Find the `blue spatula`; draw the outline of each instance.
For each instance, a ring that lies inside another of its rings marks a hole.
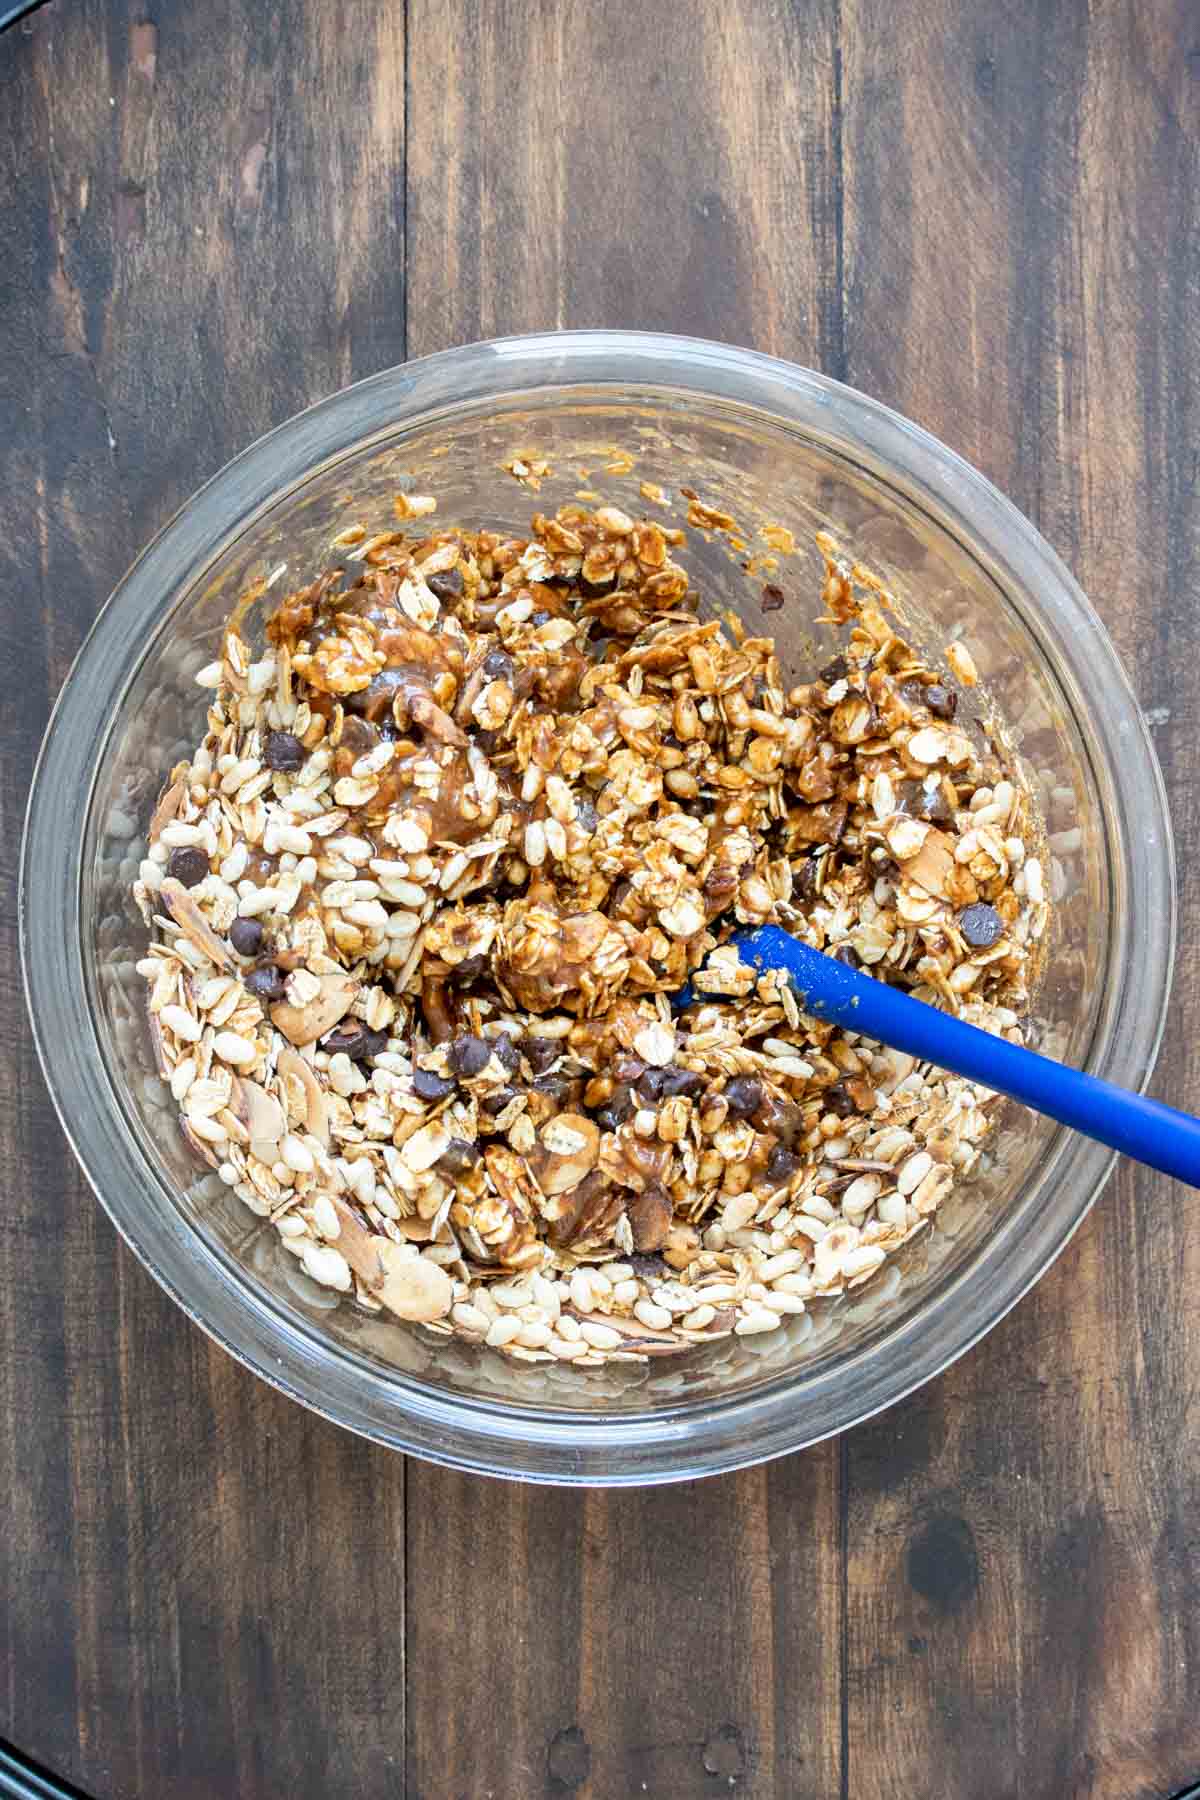
[[[1195,1186],[1200,1186],[1200,1120],[1052,1060],[974,1027],[809,947],[776,925],[736,933],[730,941],[743,961],[760,972],[773,969],[789,974],[802,1010],[1008,1096],[1132,1158]],[[678,1010],[706,999],[688,984],[672,1001]]]

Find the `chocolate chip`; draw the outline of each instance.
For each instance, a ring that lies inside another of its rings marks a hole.
[[[282,971],[274,963],[268,963],[252,969],[245,978],[245,987],[259,999],[274,1002],[283,998],[285,993],[285,979]]]
[[[634,1091],[639,1101],[646,1107],[655,1105],[662,1095],[665,1078],[665,1071],[657,1067],[649,1067],[638,1077]]]
[[[458,984],[466,985],[478,979],[488,967],[488,958],[483,952],[464,959],[451,970],[451,980]]]
[[[724,1094],[728,1109],[728,1118],[736,1121],[750,1117],[762,1103],[764,1091],[762,1082],[756,1078],[742,1076],[733,1078],[725,1087]]]
[[[504,1032],[491,1039],[491,1051],[510,1074],[518,1072],[520,1064],[519,1051],[513,1038]]]
[[[632,1085],[636,1083],[646,1068],[646,1064],[632,1053],[622,1052],[615,1057],[612,1066],[611,1073],[615,1082]]]
[[[511,682],[514,668],[513,659],[501,649],[493,649],[485,656],[482,666],[482,673],[491,680],[503,679]]]
[[[640,1194],[633,1195],[626,1201],[626,1213],[632,1233],[635,1250],[642,1252],[656,1252],[665,1241],[672,1223],[673,1206],[670,1194],[661,1183],[649,1181]]]
[[[485,755],[489,756],[493,754],[499,743],[499,732],[482,728],[478,728],[473,731],[474,738],[477,746]]]
[[[821,857],[815,854],[808,854],[803,860],[796,871],[798,890],[801,898],[812,899],[817,896]]]
[[[844,678],[848,672],[848,664],[845,658],[839,655],[834,658],[820,670],[820,678],[823,683],[830,685]]]
[[[629,1085],[619,1083],[604,1106],[597,1110],[595,1115],[598,1126],[605,1131],[614,1131],[629,1118],[634,1109],[634,1103]]]
[[[800,1166],[800,1160],[793,1152],[781,1145],[776,1145],[769,1154],[766,1166],[766,1174],[768,1179],[777,1185],[781,1185],[792,1177]]]
[[[452,1174],[462,1174],[473,1168],[480,1161],[480,1153],[475,1142],[458,1138],[451,1138],[439,1159],[438,1167]]]
[[[538,609],[531,615],[530,624],[536,628],[549,621],[554,615],[546,609]]]
[[[953,809],[947,802],[942,784],[938,782],[928,791],[922,781],[907,780],[900,784],[897,794],[898,809],[912,816],[937,824],[950,823],[953,817]]]
[[[455,1090],[456,1084],[452,1079],[442,1076],[431,1070],[418,1068],[413,1071],[412,1084],[413,1092],[421,1099],[427,1101],[438,1101],[446,1097]]]
[[[347,1055],[351,1061],[361,1062],[381,1054],[387,1046],[387,1034],[381,1031],[372,1031],[359,1020],[347,1020],[324,1038],[321,1042],[321,1048],[331,1055],[341,1053]]]
[[[918,780],[908,778],[894,783],[895,809],[909,816],[917,816],[925,802],[926,796],[923,783]]]
[[[339,747],[356,758],[376,748],[379,741],[377,721],[394,716],[392,706],[401,676],[399,671],[385,669],[365,688],[343,696],[341,702],[344,714],[341,730],[337,742]]]
[[[947,720],[954,717],[958,704],[958,694],[940,683],[926,684],[913,677],[901,684],[900,695],[912,707],[927,707],[934,716]]]
[[[577,799],[576,804],[576,821],[583,830],[590,833],[596,830],[598,823],[598,813],[595,805],[590,799]]]
[[[1002,936],[1005,928],[1002,918],[992,906],[982,902],[967,906],[959,916],[958,925],[963,937],[970,946],[978,948],[988,948]]]
[[[703,894],[715,912],[722,910],[731,901],[739,886],[739,872],[724,862],[717,862],[708,872],[702,885]]]
[[[761,607],[764,612],[772,612],[782,609],[785,604],[786,597],[782,588],[774,584],[766,584],[762,591]]]
[[[209,860],[204,850],[194,847],[177,848],[172,851],[166,866],[167,876],[178,881],[186,888],[193,888],[205,879],[209,873]]]
[[[846,1118],[855,1113],[857,1109],[843,1082],[839,1081],[823,1092],[821,1097],[825,1110],[840,1118]]]
[[[469,1078],[479,1073],[490,1059],[491,1048],[483,1038],[472,1034],[464,1034],[451,1044],[448,1056],[450,1066],[457,1075]]]
[[[270,768],[278,772],[293,773],[303,766],[307,754],[301,740],[292,733],[284,731],[272,731],[267,737],[265,747],[265,759]]]
[[[557,1040],[527,1035],[520,1040],[520,1049],[526,1058],[535,1075],[543,1074],[557,1059],[559,1054],[559,1044]]]
[[[503,1112],[510,1102],[516,1097],[517,1089],[511,1086],[506,1086],[498,1092],[482,1097],[478,1102],[480,1109],[490,1116],[496,1116]]]
[[[450,570],[441,572],[429,577],[426,583],[432,593],[441,601],[451,601],[461,597],[463,590],[463,577],[460,569],[455,568]]]
[[[559,1217],[548,1223],[547,1236],[553,1248],[567,1247],[594,1233],[608,1233],[624,1211],[625,1196],[598,1169],[594,1169],[563,1196],[563,1210]]]
[[[634,1276],[648,1286],[656,1285],[673,1278],[674,1273],[661,1254],[635,1254],[626,1259]]]
[[[264,929],[260,921],[254,918],[239,918],[235,919],[230,929],[229,937],[232,947],[239,955],[249,958],[256,956],[262,947],[264,935]]]
[[[571,1078],[562,1072],[539,1074],[532,1083],[532,1090],[560,1105],[566,1101],[571,1091],[572,1083]]]
[[[839,943],[832,952],[832,959],[852,969],[860,968],[860,958],[851,945],[847,943]]]
[[[760,1131],[774,1135],[784,1146],[791,1148],[804,1131],[804,1110],[794,1102],[769,1099],[755,1112],[754,1123]]]
[[[693,1071],[677,1067],[672,1067],[662,1071],[663,1079],[660,1091],[662,1098],[685,1097],[694,1097],[702,1091],[706,1084],[705,1077]]]

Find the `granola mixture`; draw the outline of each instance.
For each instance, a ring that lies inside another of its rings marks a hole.
[[[746,970],[722,944],[734,928],[771,920],[986,1029],[1018,1040],[1047,911],[1029,796],[985,725],[959,717],[959,693],[902,640],[888,595],[825,538],[824,614],[844,631],[843,652],[813,680],[786,690],[771,638],[749,636],[734,617],[704,622],[677,554],[685,533],[602,505],[534,516],[529,540],[433,527],[431,498],[399,500],[400,530],[348,529],[333,543],[339,566],[278,604],[257,661],[231,620],[220,657],[197,678],[211,693],[205,738],[161,794],[135,893],[154,936],[142,963],[156,1048],[188,1139],[321,1285],[519,1359],[590,1362],[673,1353],[720,1337],[772,1332],[813,1298],[858,1287],[919,1230],[978,1157],[996,1106],[988,1091],[801,1015],[789,987]],[[977,681],[967,648],[951,645],[946,660],[959,685]],[[700,1001],[674,1018],[669,998],[695,970]],[[733,523],[692,497],[689,522],[712,531]]]

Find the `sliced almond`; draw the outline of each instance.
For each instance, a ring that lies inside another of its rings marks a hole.
[[[329,1131],[326,1094],[309,1062],[295,1050],[283,1046],[277,1058],[277,1066],[282,1076],[295,1078],[304,1090],[306,1106],[306,1130],[326,1149],[329,1145]]]
[[[605,1314],[601,1322],[595,1315],[578,1312],[573,1306],[565,1306],[563,1313],[583,1323],[601,1323],[620,1334],[630,1349],[642,1355],[663,1356],[678,1354],[690,1348],[690,1344],[671,1334],[648,1327],[635,1318]]]
[[[934,897],[944,897],[947,882],[954,869],[954,852],[952,842],[946,834],[936,829],[930,829],[916,855],[905,863],[903,872],[906,880],[915,884]]]
[[[147,1011],[146,1015],[155,1065],[161,1075],[168,1076],[171,1072],[164,1053],[162,1029],[157,1013]]]
[[[320,976],[321,991],[312,999],[300,1007],[285,999],[270,1007],[270,1016],[274,1025],[296,1046],[307,1045],[325,1034],[342,1019],[352,1004],[357,991],[357,983],[349,975],[339,972]]]
[[[401,1247],[388,1238],[373,1236],[341,1197],[331,1193],[329,1197],[341,1225],[336,1245],[365,1287],[398,1317],[412,1321],[427,1321],[440,1318],[449,1312],[453,1296],[453,1282],[441,1267],[422,1258],[405,1257]]]
[[[170,784],[164,789],[157,802],[149,824],[148,840],[151,845],[156,842],[165,826],[176,818],[187,790],[187,783],[181,779]]]
[[[376,1240],[365,1228],[360,1218],[339,1194],[331,1192],[328,1196],[338,1217],[340,1227],[338,1245],[348,1262],[368,1287],[376,1288],[381,1280],[381,1273],[375,1248]]]
[[[545,1196],[559,1195],[577,1186],[595,1167],[599,1153],[600,1133],[594,1121],[580,1114],[564,1113],[555,1116],[546,1127],[542,1140],[528,1155],[529,1166]]]
[[[186,1118],[181,1114],[180,1124],[183,1135],[194,1152],[198,1155],[214,1169],[219,1168],[219,1160],[215,1154],[213,1145],[201,1139],[191,1128]]]
[[[225,973],[233,973],[236,965],[229,947],[215,934],[187,889],[176,879],[169,877],[162,882],[159,897],[166,911],[197,950]]]
[[[275,1160],[261,1155],[263,1148],[277,1148],[286,1130],[286,1121],[283,1109],[278,1100],[258,1083],[245,1077],[236,1076],[232,1085],[230,1106],[235,1116],[245,1128],[260,1160]]]

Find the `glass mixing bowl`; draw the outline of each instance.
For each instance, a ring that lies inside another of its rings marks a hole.
[[[96,1193],[127,1241],[193,1320],[264,1378],[352,1431],[448,1464],[504,1476],[572,1483],[644,1484],[730,1469],[801,1447],[876,1412],[935,1374],[1003,1316],[1061,1249],[1092,1203],[1114,1160],[1107,1150],[1010,1107],[981,1166],[907,1252],[858,1293],[788,1321],[779,1333],[724,1341],[676,1360],[591,1369],[526,1364],[360,1311],[311,1283],[274,1237],[186,1148],[149,1047],[137,961],[146,936],[129,894],[160,780],[199,738],[205,698],[192,677],[217,651],[222,620],[246,585],[284,562],[295,585],[329,564],[329,537],[358,516],[389,520],[396,490],[434,491],[440,521],[520,530],[584,488],[639,513],[639,484],[689,485],[734,513],[760,553],[766,523],[793,532],[797,548],[776,573],[789,605],[763,619],[760,591],[721,538],[691,534],[687,560],[707,604],[736,607],[752,630],[775,633],[786,673],[800,679],[831,642],[818,622],[819,568],[811,533],[824,525],[894,587],[926,652],[965,638],[1042,800],[1056,917],[1034,1040],[1077,1066],[1138,1089],[1152,1070],[1170,980],[1174,927],[1172,843],[1161,777],[1134,697],[1097,616],[1048,545],[996,490],[949,450],[890,411],[820,375],[759,355],[683,338],[591,331],[510,339],[449,351],[376,376],[321,403],[262,439],[203,488],[148,548],[102,611],[52,716],[34,783],[22,858],[21,931],[28,999],[46,1077],[66,1131]],[[500,466],[523,449],[548,457],[553,472],[534,496]]]

